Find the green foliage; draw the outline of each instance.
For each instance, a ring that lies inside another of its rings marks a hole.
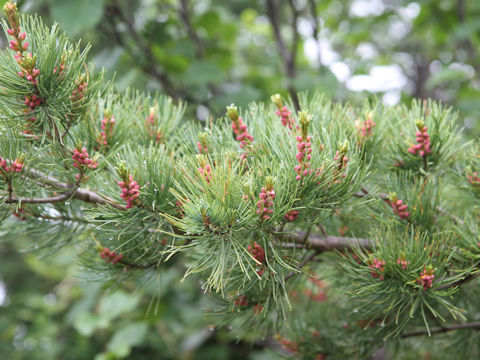
[[[66,29],[69,36],[73,36],[78,35],[85,30],[90,29],[96,26],[102,17],[103,9],[103,5],[102,1],[87,0],[83,1],[73,1],[49,0],[48,2],[51,8],[52,15],[59,23],[62,28]]]
[[[29,4],[29,12],[38,12],[51,21],[58,21],[70,34],[91,41],[96,63],[107,67],[108,76],[118,75],[117,85],[123,90],[129,86],[163,91],[176,98],[187,98],[190,105],[206,105],[212,115],[219,116],[225,106],[233,102],[245,107],[250,101],[266,100],[274,92],[308,91],[317,90],[337,99],[348,99],[360,105],[365,95],[375,94],[389,102],[409,104],[412,99],[432,98],[453,105],[460,113],[460,119],[472,136],[478,132],[476,118],[479,114],[477,81],[479,66],[477,52],[479,42],[478,21],[479,6],[477,2],[446,0],[441,2],[429,1],[408,1],[365,3],[356,0],[295,2],[273,0],[279,30],[288,51],[294,55],[293,73],[288,73],[272,24],[272,16],[267,5],[271,1],[216,1],[208,0],[186,1],[118,0],[87,1],[39,0]],[[363,76],[364,81],[358,89],[355,84]]]
[[[281,95],[273,96],[273,103],[253,102],[246,106],[228,105],[225,117],[211,118],[201,127],[185,110],[185,105],[160,94],[129,90],[120,95],[86,61],[88,49],[70,43],[65,34],[45,26],[37,17],[21,16],[19,27],[27,32],[29,56],[4,49],[0,69],[0,133],[9,135],[0,138],[0,196],[3,238],[17,239],[22,233],[53,254],[65,248],[80,257],[80,276],[99,281],[110,290],[106,298],[100,299],[101,285],[85,285],[85,298],[77,300],[69,311],[69,329],[88,338],[101,334],[102,347],[94,347],[97,360],[134,357],[143,345],[154,346],[145,353],[167,350],[166,358],[185,357],[210,339],[209,330],[186,330],[194,312],[193,328],[208,323],[219,327],[218,335],[253,342],[266,338],[265,345],[275,340],[287,355],[323,358],[368,357],[387,340],[391,351],[400,351],[403,337],[476,327],[477,297],[463,295],[474,294],[480,256],[478,237],[479,166],[477,145],[463,142],[456,124],[456,113],[433,101],[413,101],[410,106],[387,107],[372,99],[358,106],[333,102],[317,92],[297,94],[283,105]],[[198,101],[210,100],[199,91],[224,85],[229,58],[214,62],[225,44],[221,41],[201,48],[194,42],[191,50],[203,59],[171,70],[184,76],[182,82],[199,90]],[[230,15],[211,11],[192,21],[212,36],[220,36],[220,26]],[[152,53],[164,67],[168,63],[162,48]],[[22,71],[39,69],[37,81],[29,80]],[[243,22],[253,22],[257,14],[243,10]],[[225,37],[234,36],[235,25],[225,24]],[[163,40],[171,43],[174,36],[166,27]],[[255,31],[264,36],[268,28],[257,23]],[[34,95],[42,99],[37,105],[24,100]],[[148,51],[137,62],[147,65]],[[175,316],[181,317],[180,326],[170,323]],[[235,351],[221,348],[218,357]],[[198,310],[198,305],[205,309],[206,321]],[[36,264],[38,272],[53,276]],[[475,353],[473,342],[465,352]],[[8,37],[11,25],[3,23]],[[187,331],[188,339],[177,345]],[[153,345],[161,334],[161,345]],[[213,101],[225,101],[220,95]],[[454,334],[448,340],[459,341]]]

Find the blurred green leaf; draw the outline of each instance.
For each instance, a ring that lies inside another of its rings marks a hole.
[[[202,329],[202,330],[196,332],[186,337],[180,346],[181,346],[183,352],[188,353],[186,352],[191,352],[198,348],[199,347],[212,335],[211,331],[210,331],[206,329]]]
[[[188,67],[189,61],[187,57],[179,53],[177,54],[172,52],[171,49],[167,50],[157,45],[152,45],[152,53],[154,54],[155,58],[158,62],[160,64],[165,68],[167,72],[172,73],[180,73],[184,71]]]
[[[335,95],[338,90],[338,81],[334,74],[328,69],[322,67],[317,73],[313,73],[309,71],[302,71],[297,75],[293,81],[294,88],[299,91],[306,91],[313,90],[320,91],[331,97],[335,96]]]
[[[436,73],[430,77],[425,85],[427,89],[431,90],[447,82],[452,81],[464,81],[469,79],[470,77],[464,70],[455,68],[446,68]]]
[[[78,35],[83,31],[94,27],[100,20],[103,14],[103,0],[84,0],[80,1],[64,0],[50,0],[51,11],[54,18],[67,33],[70,36],[74,36]]]
[[[196,22],[195,26],[199,28],[203,28],[207,33],[208,37],[220,30],[221,23],[219,15],[214,11],[212,10],[213,11],[208,11],[201,15]]]
[[[132,347],[141,343],[147,333],[147,324],[139,322],[133,323],[126,326],[117,331],[107,345],[107,349],[118,357],[125,357],[129,355]]]
[[[252,101],[260,99],[263,93],[258,89],[252,86],[240,86],[237,84],[224,85],[222,88],[224,90],[224,94],[214,98],[213,101],[219,108],[224,108],[233,102],[239,106],[244,107],[248,105]]]
[[[99,315],[106,319],[113,319],[117,317],[122,314],[129,312],[135,309],[139,303],[140,297],[139,295],[134,295],[128,294],[122,291],[117,291],[112,294],[105,297],[101,300],[99,307]]]
[[[221,82],[224,78],[224,74],[220,67],[214,63],[206,61],[197,61],[193,62],[183,75],[183,81],[189,85],[198,86],[209,82],[213,83],[217,83]]]
[[[106,328],[109,323],[106,318],[102,318],[96,315],[89,312],[83,312],[77,314],[74,320],[73,325],[76,330],[81,334],[85,336],[91,336],[95,330],[101,328]]]

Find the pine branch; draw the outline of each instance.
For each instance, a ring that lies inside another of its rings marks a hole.
[[[462,285],[470,281],[479,276],[480,276],[480,272],[478,272],[473,274],[471,273],[466,276],[465,277],[454,282],[453,283],[445,284],[436,288],[435,291],[439,291]]]
[[[440,206],[437,206],[436,209],[441,215],[450,217],[454,224],[457,225],[463,225],[465,224],[464,220],[461,219],[450,213]],[[354,196],[359,198],[363,198],[370,194],[368,190],[362,187],[361,192],[359,192],[355,193]],[[385,201],[389,198],[388,194],[382,193],[375,195],[380,199]]]
[[[80,223],[89,224],[90,223],[86,220],[81,218],[71,217],[63,215],[57,216],[52,216],[40,214],[28,213],[27,215],[34,218],[51,221],[56,222],[54,221],[63,222],[76,222]]]
[[[74,122],[72,119],[69,119],[66,126],[64,131],[60,138],[60,139],[63,143],[63,139],[69,134],[70,129]]]
[[[120,260],[116,263],[126,266],[127,268],[134,269],[140,269],[145,270],[154,268],[158,266],[158,264],[156,263],[151,263],[145,264],[143,265],[134,263],[124,260]]]
[[[445,216],[449,216],[451,218],[455,225],[463,225],[465,224],[464,220],[461,219],[446,211],[446,210],[439,206],[437,206],[436,209],[439,213]]]
[[[103,195],[94,192],[90,190],[79,188],[75,194],[73,198],[79,200],[96,204],[105,205],[109,205],[117,209],[122,210],[128,210],[125,206],[118,203],[113,200],[108,198]]]
[[[79,200],[96,204],[105,205],[110,205],[120,210],[126,210],[126,207],[103,195],[97,193],[88,189],[78,188],[72,195],[71,193],[73,199]],[[60,189],[73,189],[75,185],[68,184],[60,181],[52,177],[37,170],[24,168],[23,170],[28,178],[34,179],[40,182],[40,183]],[[63,200],[66,200],[70,197],[68,197]]]
[[[7,188],[8,196],[7,200],[11,200],[13,197],[13,188],[11,179],[8,179],[7,182],[8,190]]]
[[[5,201],[5,203],[22,203],[39,204],[52,203],[63,202],[67,200],[72,197],[75,193],[76,188],[71,190],[64,193],[56,196],[44,198],[16,198],[12,196],[11,197],[9,196]]]
[[[441,327],[428,330],[420,330],[405,334],[401,335],[402,338],[406,338],[410,337],[421,336],[431,334],[436,334],[448,332],[458,330],[476,330],[480,329],[480,322],[471,322],[473,323],[455,324]]]
[[[298,265],[297,268],[300,269],[304,267],[307,263],[311,261],[318,255],[319,255],[319,252],[317,250],[311,254],[303,259]],[[292,277],[298,273],[295,271],[293,271],[286,275],[284,280],[286,281],[290,279]]]
[[[363,198],[369,195],[370,195],[370,193],[366,188],[362,188],[360,192],[355,193],[354,196],[359,198]],[[388,198],[388,194],[382,193],[380,193],[375,196],[379,198],[382,200],[387,200]]]
[[[304,232],[296,232],[292,234],[284,233],[274,233],[275,237],[281,240],[301,245],[305,248],[313,249],[318,252],[333,251],[337,250],[342,251],[350,250],[359,246],[369,249],[373,246],[373,240],[362,238],[354,238],[331,236],[325,236],[317,234],[311,234],[306,237]]]

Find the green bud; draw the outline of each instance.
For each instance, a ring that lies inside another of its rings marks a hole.
[[[271,96],[271,101],[280,109],[282,106],[282,102],[281,95],[277,93]]]
[[[419,131],[423,131],[423,129],[425,125],[424,121],[421,119],[417,119],[415,122],[416,125]]]
[[[275,183],[275,178],[271,177],[272,176],[267,176],[266,179],[266,187],[269,188],[273,187]]]
[[[116,170],[118,174],[124,181],[128,182],[128,170],[125,161],[122,161],[117,165]]]
[[[8,21],[12,29],[15,31],[19,28],[19,16],[17,6],[17,4],[12,2],[11,0],[4,5],[3,10],[8,19]]]
[[[308,129],[312,118],[312,115],[307,111],[309,110],[306,110],[298,112],[298,116],[301,127],[301,130],[303,138],[306,138],[308,133]]]
[[[339,143],[339,152],[342,154],[346,154],[348,152],[349,148],[349,141],[345,139],[343,143]]]
[[[391,192],[388,196],[388,199],[392,202],[396,202],[398,199],[398,197],[396,193],[394,191],[392,194]]]
[[[237,121],[238,119],[238,108],[232,103],[231,105],[227,107],[227,116],[233,121]]]

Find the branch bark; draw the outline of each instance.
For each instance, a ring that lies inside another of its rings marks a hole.
[[[129,34],[145,56],[148,64],[140,64],[141,68],[147,73],[151,75],[157,79],[163,87],[164,91],[176,101],[178,101],[181,95],[170,80],[165,72],[158,69],[156,62],[149,46],[145,43],[143,39],[136,30],[131,20],[124,14],[123,10],[117,2],[113,2],[106,7],[109,14],[108,18],[115,40],[122,46],[128,49],[128,47],[121,33],[116,28],[116,24],[114,21],[115,17],[116,17],[123,21],[129,30]]]
[[[192,26],[190,13],[188,5],[188,0],[180,0],[180,6],[178,11],[182,20],[185,25],[188,34],[192,40],[195,46],[196,51],[196,55],[199,59],[204,57],[204,50],[202,42],[200,38],[197,33]]]
[[[315,251],[301,261],[297,267],[299,269],[303,268],[306,264],[314,259],[320,253],[317,251]],[[284,280],[285,282],[298,273],[297,271],[293,271],[291,272],[285,276]]]
[[[322,55],[320,47],[320,37],[319,39],[320,31],[320,24],[318,19],[318,15],[316,9],[316,1],[314,0],[309,0],[311,15],[312,13],[313,29],[313,38],[315,39],[317,47],[317,59],[319,67],[323,66],[322,65]]]
[[[436,209],[441,215],[450,217],[452,221],[453,221],[455,225],[465,225],[465,221],[461,219],[450,213],[446,210],[440,206],[437,206]],[[370,194],[368,190],[362,187],[361,192],[356,192],[353,196],[360,198],[367,197],[365,196],[370,195]],[[389,199],[389,195],[384,193],[380,193],[376,195],[372,195],[377,197],[380,199],[385,201]]]
[[[480,75],[480,64],[478,60],[477,50],[474,44],[470,38],[466,38],[461,40],[460,44],[467,52],[471,62],[471,64],[475,70],[477,77]],[[466,5],[464,0],[457,0],[456,8],[457,12],[457,17],[460,25],[464,25],[466,21],[466,16],[467,12]]]
[[[297,26],[298,12],[294,6],[293,1],[289,1],[291,7],[293,12],[292,30],[293,32],[293,42],[291,51],[289,51],[285,42],[281,34],[280,23],[280,19],[278,11],[279,5],[273,0],[267,0],[267,10],[273,29],[273,31],[280,54],[284,64],[285,72],[290,81],[294,79],[296,75],[296,64],[295,64],[299,34],[298,35]],[[294,104],[296,112],[300,110],[299,101],[296,91],[291,82],[288,86],[288,90]]]
[[[304,232],[296,232],[292,234],[286,233],[275,233],[276,238],[282,240],[303,246],[304,248],[316,250],[318,253],[328,251],[347,251],[359,246],[369,249],[373,248],[373,240],[362,238],[354,238],[331,236],[325,236],[317,234],[311,234],[306,237]]]
[[[458,330],[476,330],[480,329],[480,322],[473,322],[469,323],[459,324],[454,324],[437,328],[431,329],[429,333],[426,329],[412,332],[401,335],[402,338],[406,338],[410,337],[421,336],[429,334],[436,334],[448,332]]]
[[[70,195],[72,199],[80,200],[86,202],[103,205],[109,205],[120,210],[126,210],[125,206],[117,203],[114,200],[90,190],[81,188],[79,188]],[[37,170],[33,169],[28,169],[24,168],[25,176],[31,179],[35,179],[40,183],[59,189],[73,190],[75,185],[65,183],[58,180],[52,177]],[[45,201],[42,203],[48,203],[53,201]],[[70,196],[67,196],[63,201],[68,199]],[[45,198],[48,199],[55,199],[55,197],[51,198]],[[65,196],[68,192],[61,195]],[[62,201],[63,200],[58,200],[53,202]],[[28,202],[27,200],[22,202]]]
[[[359,238],[352,238],[332,236],[327,236],[315,234],[310,234],[303,232],[296,232],[292,234],[278,232],[274,234],[278,239],[305,247],[313,249],[319,252],[336,250],[341,251],[349,250],[356,246],[361,246],[367,249],[373,247],[373,241],[369,239]],[[126,210],[125,206],[117,203],[113,200],[88,189],[79,188],[73,191],[73,185],[62,182],[38,170],[24,168],[25,174],[28,178],[34,179],[43,184],[59,189],[66,189],[72,191],[71,198],[102,205],[110,205],[121,210]],[[65,201],[68,197],[65,196],[69,192],[58,196],[64,198]],[[45,198],[48,199],[55,199],[53,198]]]
[[[181,0],[179,9],[178,7],[178,12],[182,21],[186,28],[187,32],[189,36],[192,40],[195,46],[196,55],[198,59],[204,59],[205,55],[205,50],[204,45],[200,37],[194,27],[191,20],[192,16],[188,4],[188,0]],[[207,85],[209,89],[213,95],[217,96],[221,94],[220,88],[210,81]],[[203,103],[213,111],[213,109],[208,100]]]
[[[159,67],[154,55],[151,50],[150,46],[138,32],[131,20],[125,13],[119,3],[114,1],[109,4],[106,9],[109,14],[106,17],[108,22],[108,26],[102,26],[112,35],[108,38],[116,41],[119,45],[128,50],[132,58],[140,67],[145,73],[150,75],[156,79],[161,85],[163,89],[174,101],[178,102],[182,99],[192,104],[202,104],[212,110],[214,110],[208,101],[199,101],[184,87],[178,85],[173,82],[165,71],[165,70]],[[129,35],[133,40],[136,46],[129,46],[123,34],[116,27],[116,17],[125,24],[129,31]],[[146,59],[146,63],[140,63],[134,54],[138,54],[137,46]],[[215,91],[219,90],[214,86]]]
[[[462,285],[470,281],[479,276],[480,276],[480,272],[476,272],[478,273],[470,274],[468,275],[463,278],[453,282],[454,283],[445,284],[436,288],[435,287],[435,291],[439,291],[458,286]]]
[[[71,190],[66,192],[62,194],[56,196],[44,198],[20,198],[10,197],[5,200],[5,203],[20,203],[41,204],[50,203],[63,202],[67,200],[73,196],[75,192],[75,188]]]

